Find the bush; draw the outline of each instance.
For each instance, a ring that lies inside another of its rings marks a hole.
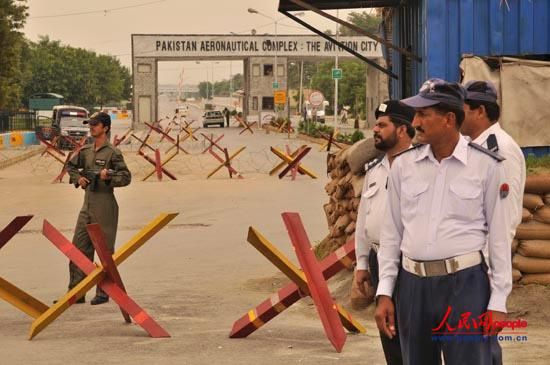
[[[351,136],[351,140],[352,144],[353,144],[365,138],[364,133],[358,130],[355,130],[353,134]]]

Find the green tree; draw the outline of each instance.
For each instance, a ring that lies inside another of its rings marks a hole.
[[[131,78],[129,70],[120,64],[118,60],[111,56],[103,55],[98,55],[94,52],[83,49],[63,45],[58,41],[52,41],[47,37],[41,37],[37,43],[30,43],[24,87],[25,100],[34,93],[53,92],[63,95],[67,103],[75,104],[89,107],[98,106],[103,106],[111,102],[117,102],[130,97],[131,85]]]
[[[379,33],[379,26],[381,22],[381,18],[376,15],[372,15],[365,11],[360,12],[352,12],[347,16],[347,21],[363,29],[368,32],[375,34]],[[362,35],[347,27],[342,26],[338,28],[341,35],[347,36]]]
[[[26,19],[28,15],[27,10],[26,1],[6,0],[0,0],[0,103],[0,109],[10,109],[18,107],[22,91],[21,82],[24,74],[21,65],[21,57],[25,43],[23,35],[20,31],[23,27]]]
[[[199,95],[203,98],[208,98],[211,96],[212,90],[212,83],[208,82],[200,82],[198,86],[199,90]]]

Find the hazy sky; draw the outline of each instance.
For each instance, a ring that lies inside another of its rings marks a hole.
[[[28,39],[37,40],[39,35],[48,35],[50,39],[59,40],[64,44],[93,50],[99,53],[115,55],[125,65],[131,67],[131,48],[130,37],[132,33],[151,34],[229,34],[233,32],[240,34],[249,34],[253,28],[260,34],[274,32],[274,23],[269,18],[247,12],[247,8],[254,8],[270,17],[285,19],[279,22],[278,34],[310,34],[308,30],[277,12],[278,0],[109,0],[84,1],[80,0],[28,0],[29,16],[24,30]],[[159,82],[177,84],[183,67],[185,83],[197,83],[206,79],[207,72],[210,80],[213,67],[214,80],[229,79],[229,61],[223,61],[217,64],[188,62],[159,62]],[[305,12],[303,19],[322,30],[330,29],[335,30],[335,23],[311,12]],[[232,61],[232,73],[242,72],[242,62]],[[340,11],[340,17],[345,18],[349,11]],[[337,11],[330,11],[334,16]]]

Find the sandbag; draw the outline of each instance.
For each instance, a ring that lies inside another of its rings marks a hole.
[[[533,214],[527,209],[526,208],[522,208],[522,222],[526,222],[532,219],[533,218]]]
[[[345,157],[351,171],[355,174],[361,173],[361,171],[364,171],[364,165],[369,161],[381,155],[381,152],[376,149],[374,145],[374,138],[367,138],[357,142],[347,150],[346,157]]]
[[[545,204],[545,205],[549,205],[550,207],[550,193],[547,194],[546,193],[543,199],[543,200]]]
[[[346,194],[349,187],[347,184],[343,184],[345,185],[337,185],[337,186],[333,194],[336,200],[341,200],[345,195]]]
[[[524,207],[532,211],[536,210],[544,205],[544,203],[541,196],[535,194],[525,193],[523,196],[523,207]]]
[[[514,238],[512,241],[511,245],[511,249],[512,253],[515,253],[517,250],[519,245],[519,241],[518,240]]]
[[[550,224],[546,224],[534,221],[531,221],[526,223],[522,223],[517,227],[516,232],[516,238],[520,240],[550,240]]]
[[[516,269],[513,269],[512,272],[512,281],[515,282],[519,281],[522,277],[522,275],[520,271]]]
[[[351,221],[350,217],[346,214],[347,215],[343,215],[338,218],[334,226],[334,227],[343,232],[348,225],[349,225]]]
[[[526,177],[525,192],[529,193],[538,194],[543,194],[550,193],[550,175],[530,175]]]
[[[346,228],[344,232],[348,235],[349,235],[355,232],[356,226],[356,224],[353,220]]]
[[[525,274],[524,276],[523,274],[520,282],[523,284],[533,284],[550,285],[550,274]]]
[[[517,251],[520,255],[527,257],[541,258],[545,258],[550,259],[550,241],[542,240],[525,240],[520,242]]]
[[[329,195],[333,194],[336,189],[337,185],[337,181],[336,180],[332,180],[332,181],[326,184],[325,186],[325,190],[328,195]]]
[[[535,258],[527,257],[523,256],[519,254],[515,254],[512,261],[513,265],[513,268],[517,269],[523,273],[550,273],[550,259]]]
[[[533,219],[539,222],[550,224],[550,206],[545,205],[538,209],[537,209],[533,215]]]

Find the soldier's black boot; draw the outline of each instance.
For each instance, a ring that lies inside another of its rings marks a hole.
[[[91,300],[90,304],[93,305],[98,305],[106,303],[109,301],[109,297],[107,296],[101,296],[97,295]]]

